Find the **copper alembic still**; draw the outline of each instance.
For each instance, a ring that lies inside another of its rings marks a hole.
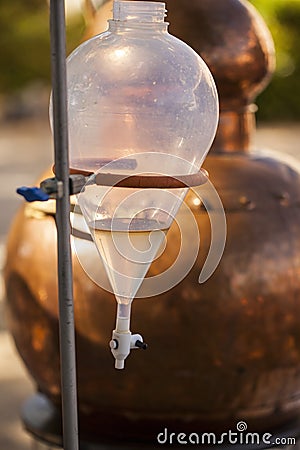
[[[216,83],[220,105],[220,116],[216,137],[203,166],[221,198],[226,215],[227,229],[226,246],[218,267],[205,283],[199,284],[198,279],[210,249],[212,238],[209,204],[204,206],[193,188],[189,191],[178,214],[189,237],[195,222],[201,238],[201,246],[194,265],[185,277],[170,289],[151,298],[136,298],[131,329],[141,330],[151,344],[145,353],[131,352],[125,370],[114,370],[108,344],[115,321],[115,299],[108,282],[101,289],[99,280],[87,276],[86,255],[90,255],[89,268],[100,265],[89,231],[81,225],[75,205],[72,209],[72,253],[78,387],[78,407],[81,449],[124,448],[135,449],[160,447],[162,443],[156,439],[165,429],[173,434],[236,431],[239,423],[254,432],[297,438],[299,434],[300,390],[300,257],[300,189],[300,176],[297,167],[273,154],[253,149],[252,140],[255,130],[255,99],[269,82],[275,65],[274,49],[272,39],[260,15],[249,2],[240,0],[174,0],[167,5],[171,33],[189,44],[206,62]],[[55,201],[26,203],[16,217],[9,235],[5,280],[7,295],[8,324],[21,357],[36,383],[38,393],[29,399],[22,409],[22,420],[28,431],[39,439],[52,445],[61,445],[61,395],[57,295]],[[180,244],[180,231],[174,222],[168,231],[166,248],[150,266],[146,280],[162,272],[175,260]],[[133,85],[122,85],[123,51],[114,51],[119,66],[118,81],[129,101],[134,101]],[[125,137],[120,135],[116,126],[106,123],[106,127],[114,130],[117,140],[127,139],[135,126],[128,114]],[[102,24],[110,18],[112,2],[106,2],[94,18]],[[102,165],[96,167],[72,165],[72,173],[97,173],[101,179]],[[80,145],[80,139],[87,140],[87,147],[91,150],[93,135],[77,132],[74,145]],[[82,86],[81,113],[85,115],[84,92],[91,79],[87,68],[86,85]],[[259,441],[245,448],[267,448],[275,444]],[[135,163],[127,155],[116,171]],[[105,76],[105,56],[98,69]],[[138,94],[151,98],[152,92],[146,90]],[[241,443],[233,445],[221,448],[244,448]],[[87,67],[92,57],[92,48],[85,61]],[[174,449],[181,442],[168,440]],[[173,175],[171,164],[164,176]],[[154,171],[149,160],[149,172],[158,172],[157,164]],[[174,84],[174,102],[179,94]],[[91,153],[89,160],[93,166],[95,156]],[[123,185],[111,191],[126,190]],[[107,276],[103,266],[101,279]],[[120,95],[115,94],[115,101],[120,102]],[[110,155],[104,155],[106,166]],[[107,74],[111,82],[115,75]],[[143,345],[140,334],[137,339]]]

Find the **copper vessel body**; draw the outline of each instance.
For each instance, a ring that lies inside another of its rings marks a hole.
[[[155,298],[135,300],[133,307],[132,330],[141,330],[151,346],[146,353],[133,352],[124,371],[115,371],[108,343],[114,325],[116,304],[113,295],[97,287],[87,276],[73,251],[79,406],[82,433],[94,438],[147,440],[153,442],[155,435],[165,427],[182,432],[220,430],[235,426],[237,420],[246,420],[254,430],[264,429],[269,431],[298,416],[300,407],[300,176],[297,169],[273,157],[248,153],[255,121],[250,105],[269,77],[274,63],[272,43],[260,18],[247,3],[235,0],[214,0],[187,2],[173,0],[169,17],[178,34],[193,45],[206,59],[217,81],[221,99],[221,120],[213,151],[206,160],[205,167],[224,204],[228,229],[225,252],[217,270],[205,284],[199,286],[198,277],[210,244],[210,224],[207,214],[190,193],[186,201],[197,222],[201,237],[201,248],[195,265],[186,278],[171,290]],[[5,281],[7,290],[9,326],[21,356],[41,391],[58,405],[60,401],[56,264],[56,231],[54,218],[50,210],[45,212],[26,204],[16,218],[9,236]],[[178,229],[175,225],[169,230],[167,251],[151,266],[149,275],[163,271],[173,259],[180,245]],[[78,248],[85,253],[92,243],[82,241]]]

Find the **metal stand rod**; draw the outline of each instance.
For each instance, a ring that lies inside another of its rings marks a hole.
[[[54,142],[56,177],[60,188],[57,196],[56,207],[56,220],[58,235],[58,272],[60,351],[61,373],[62,407],[63,435],[64,450],[78,450],[78,424],[77,401],[76,370],[76,356],[72,275],[72,261],[70,241],[70,213],[68,135],[67,108],[66,59],[65,24],[65,9],[64,0],[50,0],[50,28],[52,75],[53,126]]]

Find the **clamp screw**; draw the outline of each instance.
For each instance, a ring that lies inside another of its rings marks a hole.
[[[43,190],[39,188],[35,187],[21,187],[17,189],[17,193],[25,198],[27,202],[42,201],[48,201],[49,199],[49,195]]]

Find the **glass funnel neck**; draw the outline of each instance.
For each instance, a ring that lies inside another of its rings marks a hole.
[[[116,21],[137,22],[140,23],[163,23],[166,15],[165,3],[160,2],[140,1],[129,1],[115,0],[113,7],[113,20]]]

